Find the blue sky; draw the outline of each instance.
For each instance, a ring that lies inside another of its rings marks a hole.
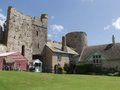
[[[59,41],[61,41],[61,37],[67,33],[69,32],[78,31],[83,31],[87,33],[88,37],[88,44],[91,45],[102,44],[111,43],[112,41],[112,36],[114,33],[116,40],[116,42],[120,42],[120,0],[1,0],[0,3],[0,18],[1,22],[0,23],[5,20],[5,17],[7,13],[7,8],[8,6],[12,6],[17,9],[17,10],[26,14],[27,15],[36,16],[40,16],[40,14],[44,13],[48,13],[49,17],[49,21],[48,26],[49,27],[48,31],[48,35],[49,39]]]

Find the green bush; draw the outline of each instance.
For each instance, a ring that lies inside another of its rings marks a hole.
[[[70,64],[65,63],[64,66],[64,70],[67,71],[68,71],[69,65]]]
[[[97,66],[93,65],[93,67],[92,72],[99,75],[106,73],[103,71],[101,66]]]
[[[58,68],[58,74],[62,74],[63,73],[63,69],[60,65]]]
[[[77,65],[75,70],[76,74],[88,74],[92,73],[93,69],[93,64],[79,64],[81,65]]]
[[[68,73],[69,68],[69,64],[65,63],[63,68],[64,68],[65,73]]]

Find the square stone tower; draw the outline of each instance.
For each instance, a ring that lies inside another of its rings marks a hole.
[[[10,7],[8,8],[7,21],[7,30],[5,31],[6,35],[4,36],[6,36],[5,40],[6,46],[7,44],[8,51],[17,51],[21,52],[21,54],[25,56],[29,61],[31,61],[36,58],[40,58],[41,56],[41,54],[47,41],[48,20],[48,16],[47,14],[43,14],[39,17],[33,17],[25,15],[22,13],[15,10],[15,8]]]

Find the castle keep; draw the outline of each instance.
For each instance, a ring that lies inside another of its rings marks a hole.
[[[2,40],[4,40],[3,45],[4,43],[7,47],[7,51],[9,52],[10,51],[18,51],[30,61],[32,61],[33,58],[37,58],[42,56],[40,56],[47,41],[47,30],[48,20],[48,16],[47,14],[43,14],[39,17],[33,17],[25,15],[24,14],[17,11],[14,8],[10,7],[9,6],[8,11],[6,25],[7,30],[4,30],[5,35]]]

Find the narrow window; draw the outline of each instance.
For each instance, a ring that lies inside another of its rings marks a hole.
[[[61,55],[57,55],[58,62],[59,61],[61,61]]]
[[[99,55],[99,58],[101,58],[101,55]]]
[[[36,31],[36,35],[38,36],[38,31]]]
[[[26,46],[22,45],[22,49],[21,53],[24,57],[25,53],[25,47]]]
[[[98,64],[99,63],[97,58],[96,60],[96,64]]]
[[[93,63],[96,63],[95,59],[94,58]]]

